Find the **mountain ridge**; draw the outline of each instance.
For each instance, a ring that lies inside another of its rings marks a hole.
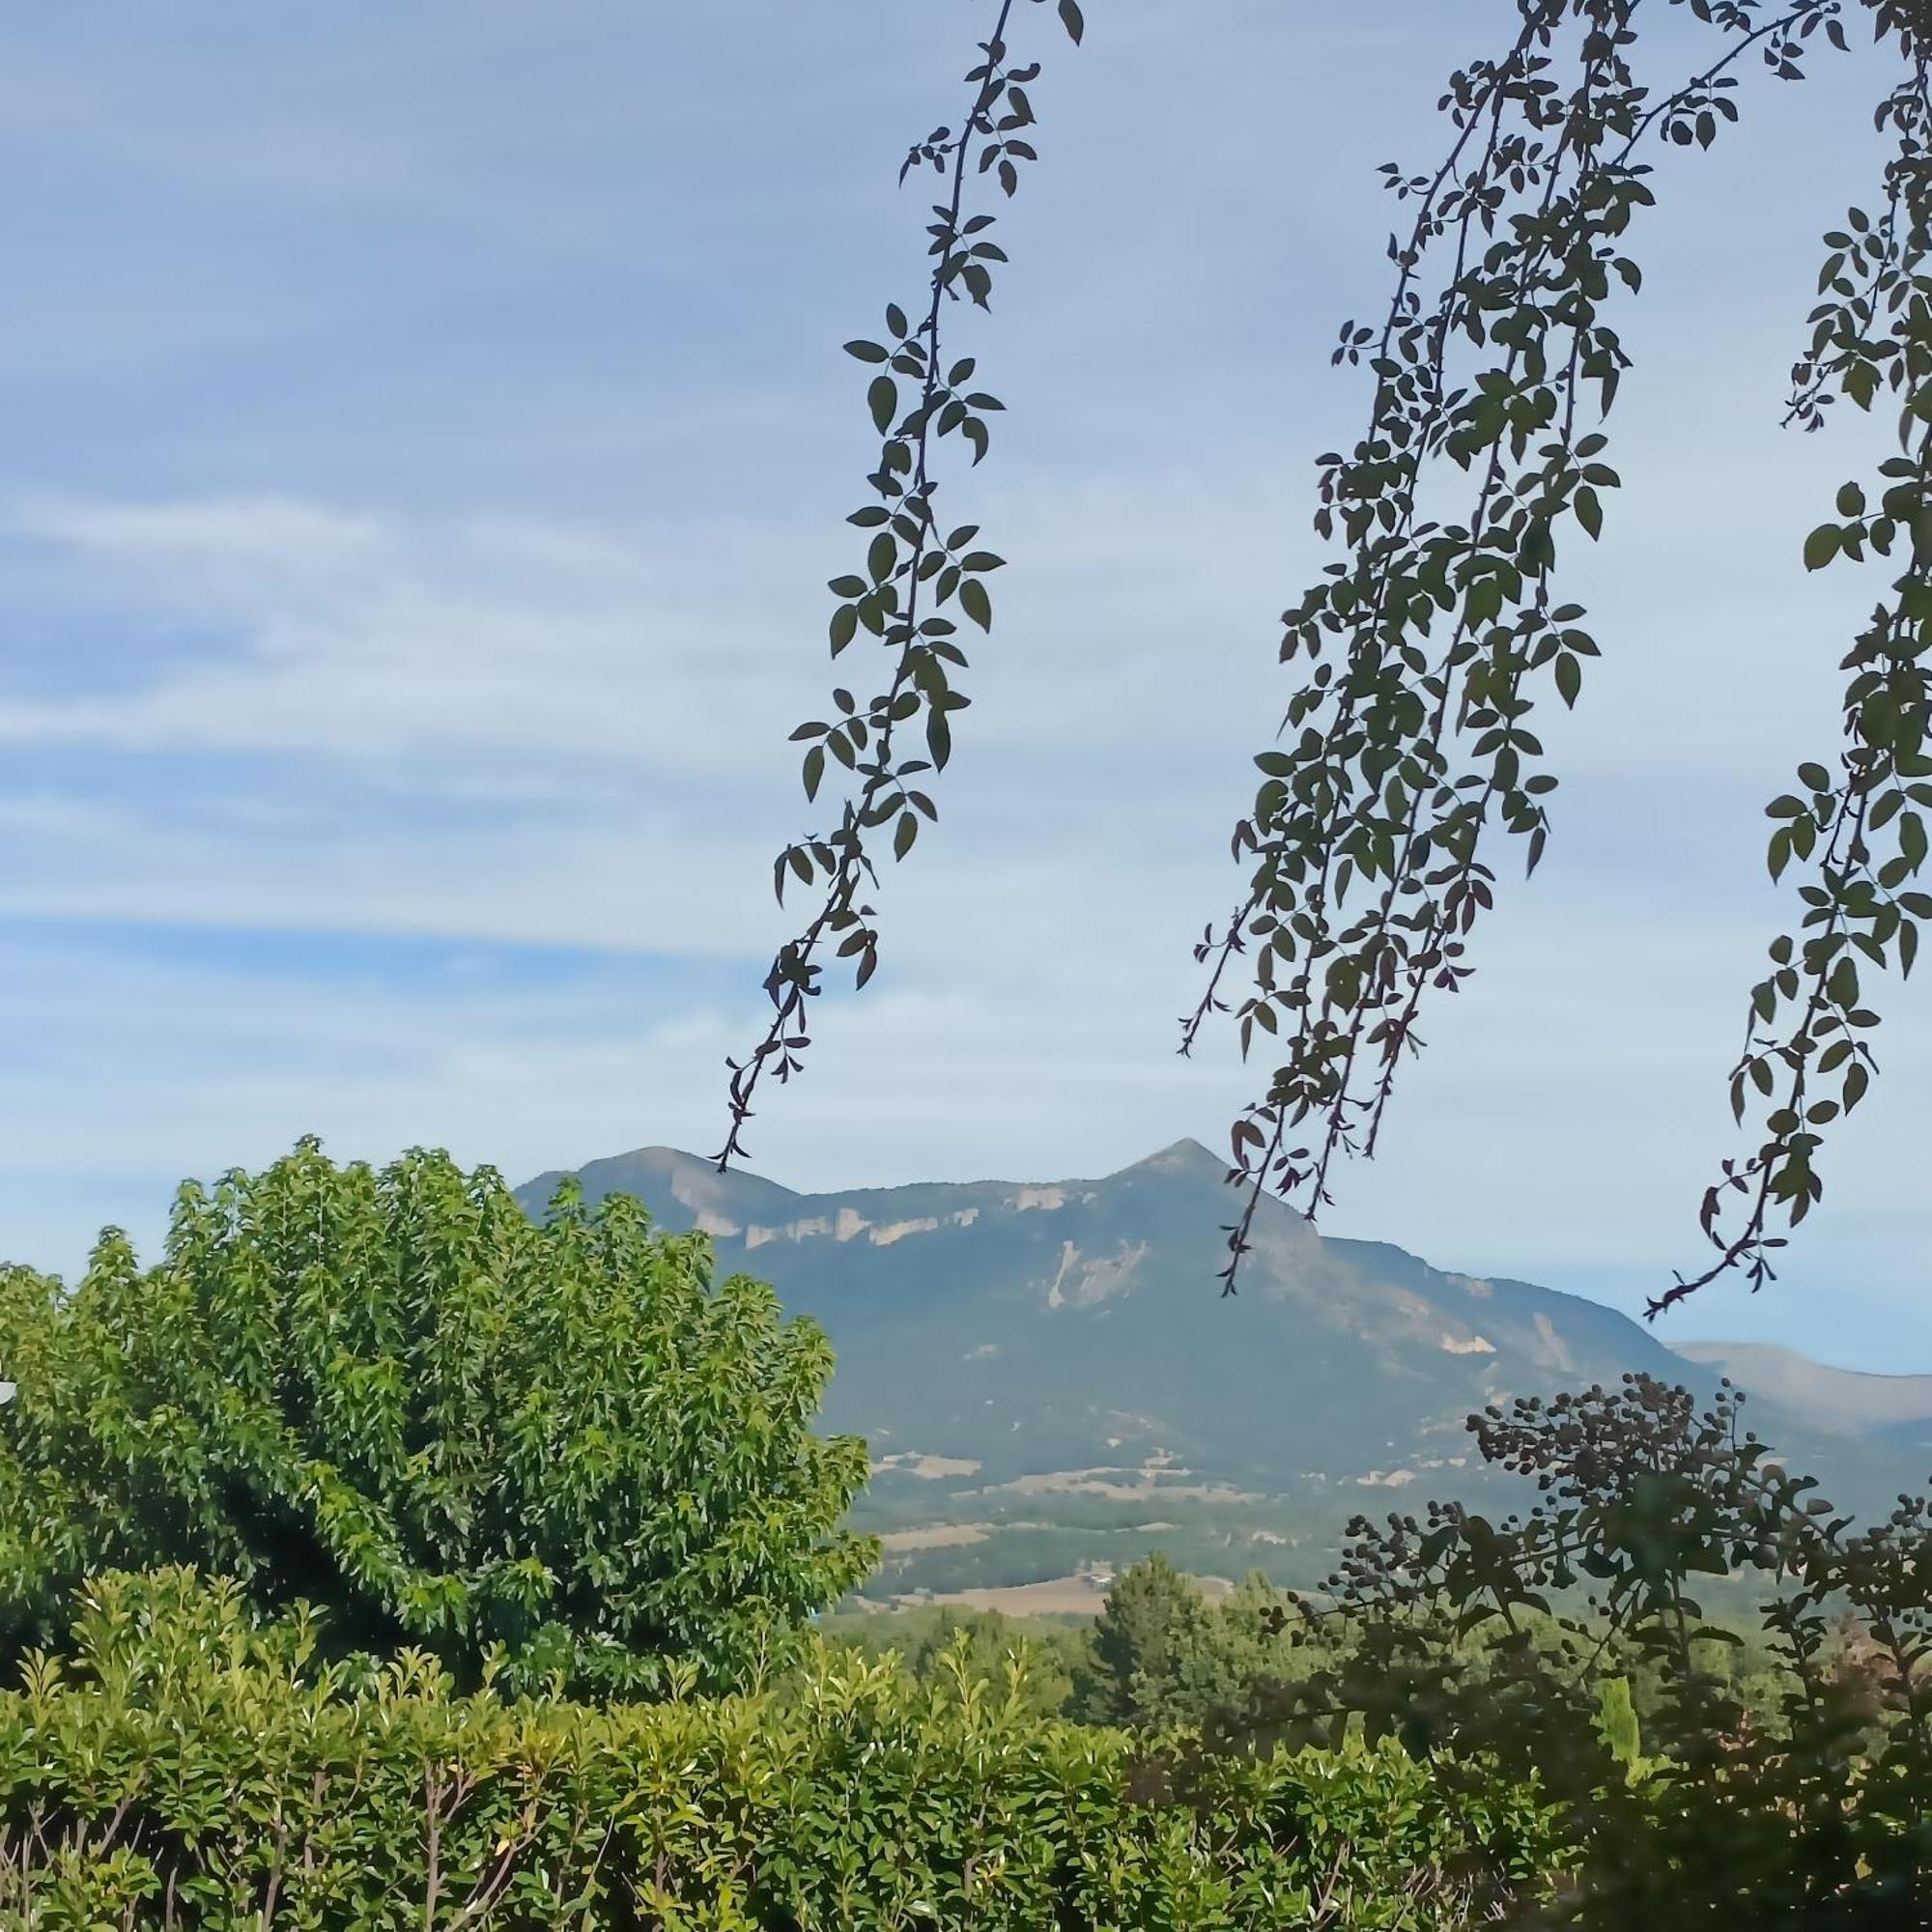
[[[631,1192],[669,1230],[705,1232],[724,1271],[753,1271],[827,1330],[838,1359],[824,1424],[868,1439],[875,1474],[858,1519],[895,1539],[894,1580],[908,1586],[1040,1580],[1160,1543],[1198,1571],[1270,1570],[1285,1580],[1312,1581],[1327,1565],[1345,1521],[1389,1489],[1474,1495],[1494,1479],[1471,1463],[1465,1418],[1488,1405],[1644,1372],[1709,1393],[1721,1371],[1676,1354],[1637,1321],[1588,1298],[1520,1281],[1446,1272],[1392,1244],[1329,1237],[1271,1197],[1257,1211],[1239,1296],[1221,1299],[1228,1163],[1186,1138],[1109,1175],[1046,1181],[994,1179],[803,1193],[670,1148],[641,1148],[574,1169],[587,1202]],[[1797,1467],[1828,1477],[1853,1508],[1899,1489],[1898,1443],[1879,1454],[1797,1406],[1753,1400],[1751,1421]],[[564,1169],[516,1190],[528,1210],[541,1214]]]
[[[1676,1353],[1847,1432],[1866,1436],[1883,1435],[1915,1446],[1932,1447],[1932,1375],[1861,1371],[1824,1363],[1783,1344],[1734,1341],[1679,1343]]]

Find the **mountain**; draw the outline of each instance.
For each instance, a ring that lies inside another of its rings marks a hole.
[[[1680,1343],[1677,1353],[1725,1377],[1824,1430],[1891,1442],[1903,1450],[1932,1456],[1932,1376],[1863,1373],[1827,1366],[1787,1348],[1767,1344],[1729,1342]]]
[[[875,1474],[859,1518],[888,1535],[890,1588],[1013,1585],[1105,1569],[1156,1542],[1192,1569],[1226,1576],[1263,1567],[1284,1580],[1311,1582],[1326,1570],[1348,1516],[1487,1488],[1494,1480],[1471,1465],[1465,1416],[1488,1404],[1616,1378],[1631,1370],[1706,1389],[1718,1371],[1678,1357],[1643,1326],[1597,1303],[1525,1283],[1445,1273],[1390,1245],[1324,1237],[1277,1201],[1261,1204],[1237,1297],[1223,1300],[1216,1281],[1232,1202],[1223,1160],[1184,1140],[1110,1177],[1051,1182],[934,1183],[810,1196],[661,1147],[591,1162],[577,1172],[587,1199],[633,1193],[665,1228],[706,1232],[725,1272],[743,1268],[772,1282],[787,1308],[819,1321],[838,1354],[825,1424],[867,1438]],[[1799,1466],[1831,1476],[1850,1503],[1898,1489],[1898,1470],[1807,1409],[1753,1402],[1751,1422]],[[548,1173],[517,1191],[526,1209],[540,1214],[562,1175]]]

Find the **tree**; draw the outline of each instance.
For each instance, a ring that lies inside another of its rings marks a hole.
[[[1226,1687],[1208,1685],[1212,1616],[1199,1584],[1182,1574],[1158,1550],[1117,1576],[1091,1633],[1091,1662],[1075,1677],[1075,1710],[1084,1722],[1159,1728],[1198,1718]]]
[[[1295,1600],[1287,1630],[1318,1636],[1327,1660],[1260,1690],[1246,1711],[1243,1742],[1337,1743],[1351,1731],[1389,1736],[1486,1783],[1496,1770],[1536,1777],[1577,1843],[1576,1889],[1561,1921],[1587,1925],[1879,1927],[1927,1924],[1932,1850],[1932,1500],[1904,1494],[1888,1517],[1859,1531],[1741,1423],[1743,1399],[1724,1386],[1711,1405],[1647,1377],[1626,1376],[1621,1386],[1492,1407],[1469,1422],[1484,1461],[1536,1484],[1536,1501],[1500,1521],[1451,1502],[1351,1523],[1341,1565],[1315,1600]],[[1753,1620],[1773,1681],[1754,1683],[1737,1666],[1741,1631],[1710,1613],[1711,1592],[1744,1581],[1760,1594]]]
[[[636,1202],[614,1196],[590,1215],[569,1182],[535,1226],[491,1169],[466,1176],[445,1155],[414,1151],[383,1170],[335,1166],[309,1140],[265,1172],[181,1189],[161,1263],[142,1269],[124,1235],[109,1229],[73,1292],[19,1268],[0,1273],[0,1356],[19,1392],[0,1416],[0,1652],[58,1634],[73,1585],[88,1573],[187,1563],[239,1579],[259,1607],[314,1603],[337,1645],[369,1651],[424,1645],[470,1683],[502,1645],[514,1684],[559,1676],[578,1693],[651,1694],[667,1688],[674,1664],[699,1687],[726,1688],[761,1674],[805,1621],[865,1577],[875,1548],[839,1525],[868,1467],[863,1442],[810,1433],[833,1358],[812,1323],[782,1320],[771,1289],[742,1274],[715,1285],[706,1238],[657,1235]]]
[[[962,1678],[1004,1690],[1015,1677],[1021,1706],[1040,1719],[1060,1716],[1066,1710],[1073,1688],[1073,1672],[1086,1659],[1086,1631],[1035,1619],[1020,1622],[999,1611],[945,1605],[872,1616],[825,1634],[826,1648],[875,1663],[889,1656],[898,1657],[915,1683],[938,1687]]]
[[[1873,975],[1910,972],[1932,899],[1918,885],[1932,842],[1932,9],[1922,0],[1669,0],[1711,32],[1711,54],[1690,76],[1647,71],[1644,0],[1515,0],[1513,43],[1453,75],[1440,104],[1452,127],[1446,158],[1424,172],[1383,169],[1404,217],[1389,245],[1395,286],[1378,320],[1344,324],[1333,358],[1373,378],[1368,423],[1352,448],[1320,456],[1317,528],[1338,554],[1285,619],[1281,655],[1297,679],[1233,851],[1250,873],[1236,906],[1196,948],[1208,979],[1181,1036],[1185,1053],[1213,1015],[1234,1012],[1243,1050],[1275,1041],[1280,1065],[1231,1133],[1231,1172],[1246,1198],[1229,1234],[1231,1293],[1260,1195],[1271,1188],[1311,1216],[1329,1203],[1338,1161],[1372,1156],[1403,1065],[1420,1050],[1422,1014],[1470,976],[1470,935],[1495,900],[1495,834],[1519,836],[1533,869],[1550,833],[1551,774],[1532,716],[1549,696],[1574,707],[1599,645],[1555,584],[1572,531],[1598,540],[1618,480],[1602,429],[1630,365],[1614,318],[1642,285],[1629,236],[1652,203],[1652,148],[1707,149],[1740,113],[1740,69],[1798,81],[1817,46],[1848,47],[1844,19],[1861,8],[1902,69],[1875,114],[1894,144],[1874,203],[1831,233],[1785,419],[1816,430],[1837,397],[1899,410],[1898,450],[1872,478],[1846,482],[1802,552],[1805,568],[1899,556],[1902,566],[1849,651],[1836,752],[1800,765],[1795,788],[1771,803],[1770,869],[1799,879],[1797,927],[1773,941],[1730,1085],[1734,1113],[1762,1135],[1749,1156],[1725,1161],[1701,1208],[1713,1262],[1654,1298],[1653,1317],[1731,1268],[1761,1284],[1785,1236],[1823,1195],[1817,1158],[1826,1132],[1870,1087]],[[951,611],[990,629],[986,575],[1003,561],[936,519],[935,450],[955,433],[984,455],[991,397],[964,389],[975,365],[941,357],[940,319],[962,289],[983,307],[1002,253],[985,238],[991,215],[966,213],[966,185],[993,172],[1009,195],[1032,148],[1034,63],[1015,64],[1008,0],[970,74],[967,117],[914,148],[907,169],[931,164],[950,189],[935,214],[930,301],[918,320],[890,307],[886,340],[847,345],[875,373],[867,399],[884,442],[870,501],[849,520],[869,534],[864,573],[834,579],[833,655],[866,634],[884,646],[889,669],[869,700],[835,691],[836,716],[800,726],[809,799],[835,764],[851,776],[835,826],[781,852],[775,872],[821,894],[818,911],[767,976],[774,1018],[753,1055],[731,1067],[732,1129],[720,1162],[738,1156],[758,1081],[798,1072],[828,949],[854,960],[863,985],[879,956],[874,907],[862,901],[887,826],[899,861],[937,810],[923,784],[948,762],[964,665]],[[924,757],[905,757],[902,734],[923,723]]]

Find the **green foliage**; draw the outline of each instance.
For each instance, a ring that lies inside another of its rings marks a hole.
[[[406,1654],[357,1683],[316,1662],[302,1623],[253,1629],[233,1584],[204,1590],[181,1575],[96,1580],[69,1665],[37,1661],[0,1703],[0,1922],[69,1932],[109,1925],[241,1928],[649,1927],[655,1932],[869,1932],[967,1924],[985,1932],[1450,1932],[1559,1859],[1546,1806],[1500,1782],[1475,1795],[1436,1790],[1429,1770],[1392,1747],[1190,1766],[1176,1749],[1031,1718],[1022,1688],[991,1690],[962,1671],[951,1684],[920,1688],[894,1665],[819,1658],[789,1697],[598,1708],[452,1692],[426,1659]]]
[[[1176,1571],[1167,1557],[1158,1554],[1122,1572],[1074,1658],[1068,1712],[1079,1720],[1145,1730],[1198,1727],[1219,1747],[1249,1747],[1286,1692],[1335,1666],[1344,1653],[1324,1640],[1320,1628],[1294,1623],[1295,1598],[1256,1575],[1219,1602],[1210,1601],[1198,1581]],[[1774,1722],[1794,1684],[1762,1634],[1727,1616],[1712,1615],[1695,1644],[1698,1663],[1755,1724]],[[1641,1722],[1665,1709],[1669,1694],[1667,1663],[1640,1654],[1621,1660],[1620,1675],[1602,1680],[1597,1721],[1621,1761],[1641,1763]],[[1474,1683],[1510,1674],[1514,1660],[1496,1631],[1478,1628],[1455,1634],[1449,1648]],[[1520,1607],[1516,1629],[1544,1660],[1560,1660],[1570,1636],[1562,1615]],[[1870,1648],[1840,1634],[1832,1648],[1848,1668],[1869,1668]]]
[[[1595,1927],[1890,1927],[1932,1923],[1932,1503],[1906,1496],[1889,1518],[1859,1532],[1739,1424],[1739,1398],[1726,1393],[1701,1414],[1690,1393],[1633,1376],[1620,1390],[1518,1403],[1472,1419],[1484,1458],[1538,1482],[1538,1502],[1500,1523],[1450,1503],[1377,1524],[1359,1519],[1324,1606],[1304,1604],[1291,1629],[1319,1633],[1329,1660],[1253,1699],[1242,1743],[1393,1737],[1492,1777],[1496,1766],[1540,1777],[1580,1851],[1564,1920]],[[1755,1586],[1759,1634],[1777,1667],[1778,1694],[1769,1714],[1747,1704],[1738,1672],[1713,1666],[1737,1636],[1705,1609],[1712,1584],[1744,1579]]]
[[[820,1627],[827,1651],[876,1662],[895,1655],[915,1684],[931,1687],[956,1680],[961,1673],[982,1684],[1003,1684],[1017,1661],[1027,1712],[1041,1719],[1065,1716],[1072,1703],[1076,1674],[1083,1668],[1089,1652],[1089,1632],[1077,1626],[1039,1618],[1015,1619],[997,1611],[949,1605],[865,1616]]]
[[[334,1166],[308,1142],[264,1173],[182,1188],[161,1263],[143,1270],[119,1232],[104,1234],[85,1278],[71,1293],[18,1269],[0,1276],[0,1355],[19,1393],[0,1413],[0,1652],[57,1634],[73,1585],[97,1569],[185,1563],[238,1578],[258,1605],[318,1604],[337,1643],[383,1653],[421,1644],[470,1684],[499,1645],[515,1683],[559,1679],[580,1692],[657,1694],[673,1663],[701,1687],[731,1687],[773,1665],[796,1629],[864,1577],[875,1549],[838,1526],[867,1471],[864,1444],[810,1433],[833,1358],[810,1322],[782,1321],[770,1289],[743,1275],[714,1285],[704,1237],[657,1236],[635,1202],[612,1197],[592,1217],[566,1185],[547,1225],[534,1225],[489,1169],[466,1177],[446,1156],[413,1152],[384,1170]]]
[[[1815,1158],[1830,1124],[1860,1105],[1877,1069],[1869,1037],[1879,1018],[1868,1003],[1872,971],[1911,974],[1932,896],[1916,886],[1928,859],[1927,812],[1932,810],[1932,676],[1925,656],[1932,639],[1932,97],[1925,20],[1881,6],[1880,32],[1895,31],[1913,58],[1911,73],[1878,106],[1877,126],[1894,138],[1878,219],[1851,209],[1844,231],[1829,232],[1810,340],[1795,370],[1789,418],[1815,430],[1837,395],[1866,411],[1883,395],[1898,406],[1897,453],[1880,464],[1871,494],[1854,480],[1838,489],[1835,520],[1813,530],[1803,548],[1805,569],[1897,555],[1901,568],[1839,667],[1846,675],[1837,756],[1798,767],[1799,791],[1773,801],[1767,861],[1774,880],[1797,868],[1803,925],[1772,942],[1769,973],[1752,990],[1745,1049],[1731,1073],[1731,1107],[1740,1122],[1755,1111],[1766,1138],[1747,1162],[1726,1161],[1700,1217],[1719,1258],[1696,1279],[1679,1282],[1653,1305],[1664,1309],[1732,1266],[1742,1266],[1755,1285],[1772,1276],[1773,1214],[1796,1226],[1823,1195]],[[1743,1206],[1734,1233],[1725,1216]]]
[[[1170,1724],[1184,1718],[1186,1692],[1198,1680],[1207,1648],[1209,1614],[1199,1587],[1176,1571],[1166,1555],[1158,1552],[1117,1577],[1092,1633],[1092,1662],[1081,1681],[1082,1713],[1091,1722]]]
[[[1635,1783],[1663,1762],[1646,1759],[1641,1752],[1641,1720],[1634,1705],[1630,1678],[1621,1675],[1604,1679],[1599,1690],[1597,1719],[1598,1732],[1609,1753],[1623,1769],[1628,1781]]]
[[[1277,1676],[1288,1662],[1288,1647],[1278,1635],[1285,1598],[1257,1575],[1221,1602],[1210,1604],[1198,1581],[1178,1572],[1165,1553],[1156,1552],[1119,1575],[1093,1628],[1085,1666],[1075,1673],[1074,1714],[1087,1721],[1155,1730],[1199,1725],[1209,1717],[1244,1702],[1256,1682]]]

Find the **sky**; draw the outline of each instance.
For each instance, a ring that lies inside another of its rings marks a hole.
[[[591,0],[339,0],[325,10],[157,0],[51,10],[0,2],[0,175],[10,184],[0,402],[0,1254],[71,1275],[109,1223],[154,1249],[177,1180],[268,1161],[309,1131],[345,1159],[433,1144],[516,1179],[649,1143],[713,1151],[724,1136],[724,1060],[757,1037],[763,967],[787,926],[770,897],[771,854],[809,825],[786,732],[824,710],[826,579],[853,566],[851,511],[875,455],[859,367],[838,348],[918,290],[926,191],[895,185],[905,144],[950,117],[988,0],[713,0],[694,10]],[[1260,1080],[1224,1035],[1183,1063],[1175,1021],[1198,994],[1190,943],[1239,890],[1226,842],[1288,696],[1277,617],[1318,573],[1312,458],[1353,435],[1364,379],[1327,364],[1339,323],[1386,299],[1384,160],[1432,161],[1443,77],[1509,31],[1510,6],[1094,0],[1079,54],[1032,8],[1041,157],[1000,228],[1014,266],[960,341],[1008,408],[989,462],[949,495],[1007,558],[934,834],[884,888],[884,963],[865,997],[826,999],[808,1075],[768,1097],[749,1135],[755,1170],[799,1188],[1104,1174],[1188,1134],[1216,1147]],[[1798,546],[1882,438],[1857,419],[1809,440],[1777,427],[1828,227],[1871,189],[1880,58],[1821,54],[1804,88],[1746,72],[1742,129],[1660,170],[1660,208],[1634,239],[1647,284],[1620,322],[1636,362],[1610,426],[1624,479],[1601,550],[1564,559],[1606,653],[1575,717],[1552,724],[1557,829],[1536,880],[1510,879],[1467,992],[1435,1012],[1378,1160],[1344,1175],[1329,1230],[1396,1242],[1450,1269],[1530,1278],[1633,1309],[1701,1254],[1694,1208],[1734,1135],[1724,1094],[1749,987],[1787,906],[1763,874],[1763,803],[1835,741],[1835,664],[1880,583],[1843,567],[1807,579]],[[1932,1371],[1927,1005],[1911,985],[1887,989],[1880,1087],[1830,1151],[1826,1199],[1769,1290],[1710,1289],[1664,1334],[1782,1341],[1854,1368]],[[1662,32],[1689,59],[1701,32],[1674,8]]]

